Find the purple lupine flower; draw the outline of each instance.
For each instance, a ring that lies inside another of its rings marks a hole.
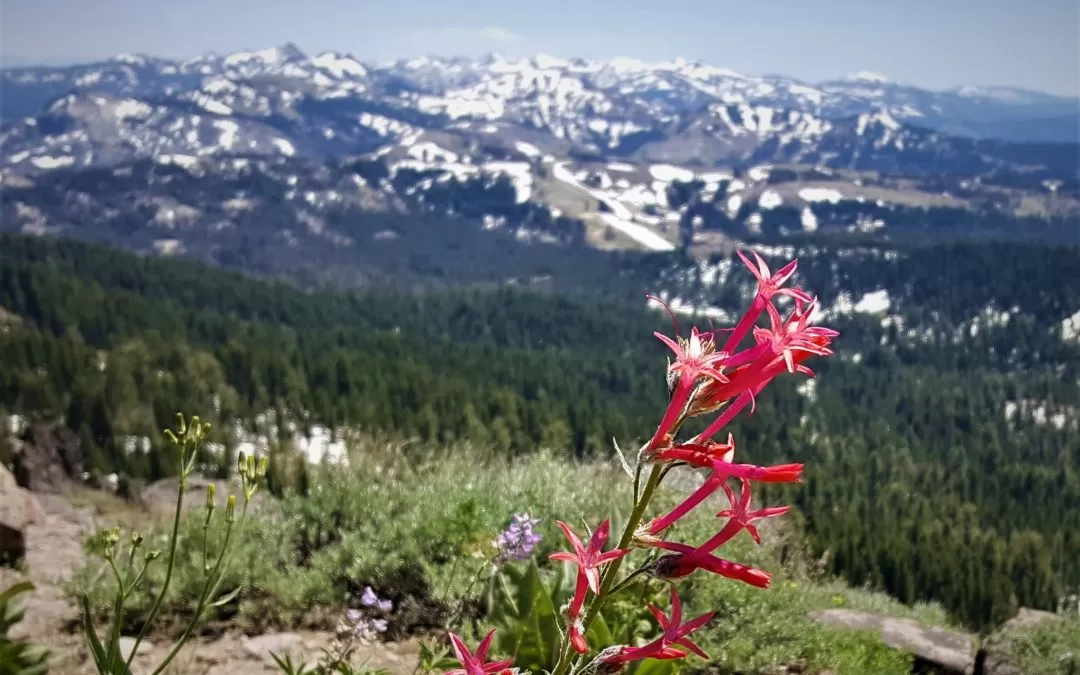
[[[531,556],[536,546],[542,539],[541,535],[533,530],[540,520],[532,518],[529,513],[513,514],[511,521],[506,530],[501,533],[495,541],[495,545],[498,550],[496,560],[500,562],[525,560]]]

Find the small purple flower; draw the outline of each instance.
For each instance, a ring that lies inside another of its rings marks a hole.
[[[339,637],[352,639],[364,643],[373,641],[380,634],[386,632],[389,623],[384,618],[370,618],[365,616],[361,610],[355,609],[349,609],[336,629]]]
[[[376,594],[370,586],[366,586],[360,598],[360,603],[366,607],[372,607],[377,605],[380,601]]]
[[[521,561],[530,557],[542,538],[534,529],[539,522],[527,513],[513,514],[507,529],[500,534],[495,541],[495,545],[499,552],[496,557],[497,562],[516,561]]]
[[[378,609],[383,612],[390,612],[393,606],[392,602],[388,599],[380,599],[377,603]]]

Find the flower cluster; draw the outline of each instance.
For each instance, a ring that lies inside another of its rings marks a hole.
[[[574,653],[587,654],[592,650],[585,637],[607,596],[622,589],[639,573],[673,581],[700,570],[766,589],[772,580],[768,572],[718,557],[715,551],[744,530],[760,544],[756,521],[785,514],[789,507],[752,508],[751,483],[788,483],[801,481],[803,464],[760,466],[735,461],[735,441],[729,433],[723,443],[713,439],[743,410],[754,411],[755,399],[771,381],[784,374],[815,375],[804,363],[811,357],[831,355],[830,345],[838,332],[811,324],[817,300],[802,289],[784,287],[798,267],[795,260],[773,273],[756,252],[752,260],[740,252],[739,256],[757,281],[757,290],[746,312],[733,328],[701,331],[695,326],[687,337],[682,336],[675,321],[675,337],[655,334],[674,353],[666,371],[669,402],[651,439],[640,449],[634,488],[635,508],[616,546],[605,552],[611,525],[607,519],[589,536],[587,546],[567,524],[558,522],[573,550],[551,554],[551,558],[573,563],[578,567],[575,595],[563,611],[568,631],[554,675],[566,675],[573,667]],[[672,585],[670,617],[653,605],[648,606],[660,626],[661,635],[641,646],[617,645],[603,647],[587,665],[574,668],[574,672],[615,673],[634,660],[683,658],[692,652],[705,658],[706,654],[687,637],[711,621],[713,612],[683,622],[681,599]],[[719,491],[724,494],[730,506],[716,514],[727,521],[712,537],[696,545],[664,539],[671,526]],[[669,469],[683,465],[707,473],[704,482],[669,512],[646,519],[652,497]],[[510,662],[483,664],[492,634],[488,635],[474,657],[468,654],[457,635],[450,636],[468,675],[504,671]],[[654,549],[662,554],[615,584],[622,561],[636,549]],[[697,435],[680,440],[679,433],[687,419],[714,414],[714,418]],[[786,318],[777,307],[777,298],[785,298],[792,306]],[[645,470],[649,474],[642,487],[640,481]],[[768,326],[758,325],[764,316]]]
[[[499,534],[493,543],[497,550],[495,562],[500,563],[511,561],[522,561],[528,559],[543,537],[533,529],[539,524],[539,520],[531,517],[529,513],[513,514],[511,521],[506,530]]]
[[[339,639],[353,641],[361,643],[370,643],[387,630],[388,624],[385,615],[391,611],[393,607],[391,600],[379,598],[370,586],[366,586],[359,600],[361,605],[364,609],[348,609],[343,618],[338,624],[336,632]]]

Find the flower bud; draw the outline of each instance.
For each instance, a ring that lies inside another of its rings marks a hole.
[[[144,556],[144,560],[148,563],[153,561],[157,559],[162,554],[161,550],[155,549],[147,552]]]
[[[144,539],[140,533],[136,532],[131,532],[130,539],[131,545],[133,549],[137,549],[143,543]]]
[[[225,516],[226,523],[232,523],[235,519],[236,496],[230,494],[228,498]]]
[[[215,494],[216,488],[215,484],[211,483],[207,485],[206,507],[209,511],[213,511],[215,507]]]

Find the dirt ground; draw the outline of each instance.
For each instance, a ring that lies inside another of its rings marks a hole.
[[[90,506],[76,506],[62,496],[38,495],[45,512],[45,521],[29,526],[26,574],[0,567],[0,589],[27,578],[37,586],[33,593],[20,595],[18,600],[26,610],[24,620],[14,628],[11,638],[29,638],[54,650],[52,675],[94,675],[95,668],[84,645],[81,632],[77,632],[78,611],[65,595],[60,586],[84,560],[82,544],[85,535],[102,524]],[[288,651],[312,663],[320,653],[320,648],[329,644],[332,635],[318,632],[291,632],[249,636],[231,634],[212,640],[191,640],[166,671],[172,675],[250,675],[279,672],[270,653]],[[365,668],[386,670],[392,675],[405,675],[413,672],[417,662],[418,644],[409,642],[382,643],[357,650],[356,663],[367,661]],[[144,642],[132,664],[133,675],[149,674],[169,651],[171,643],[156,643],[151,639],[149,646]]]

